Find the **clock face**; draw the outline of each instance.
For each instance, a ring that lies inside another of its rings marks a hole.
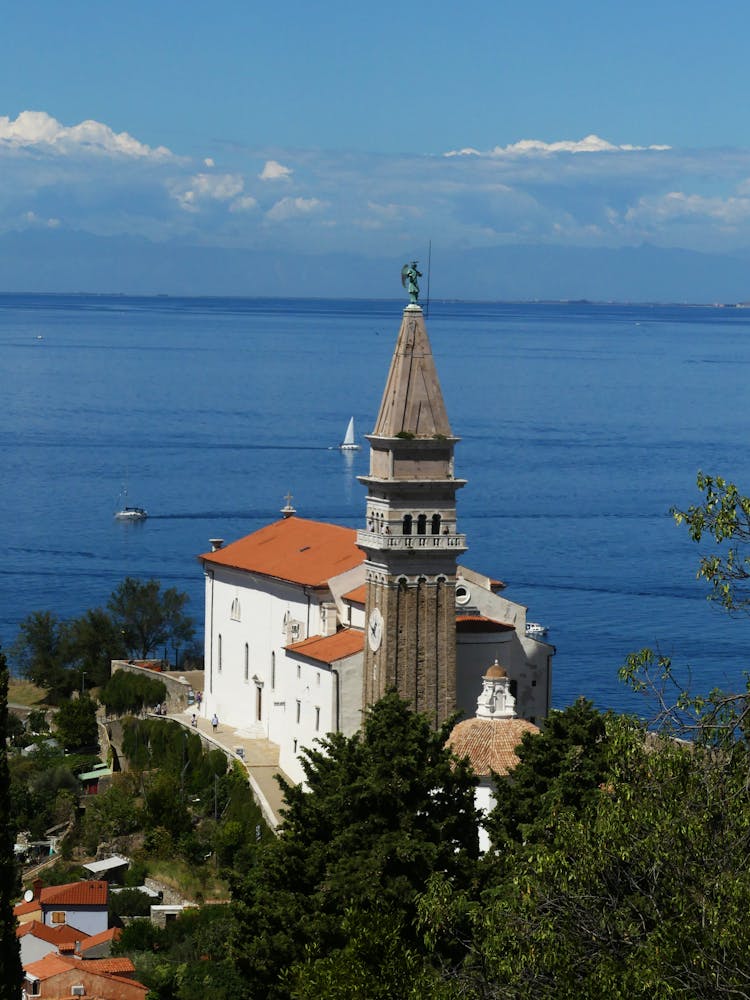
[[[382,615],[379,609],[375,608],[371,613],[368,620],[367,628],[369,645],[372,651],[376,651],[381,645],[383,634],[383,620]]]

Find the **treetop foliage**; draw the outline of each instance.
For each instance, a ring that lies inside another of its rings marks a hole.
[[[281,783],[287,802],[279,838],[265,845],[248,877],[235,883],[234,894],[239,903],[238,961],[254,997],[282,997],[290,995],[279,979],[282,970],[304,962],[306,979],[310,963],[325,961],[348,944],[347,914],[369,912],[376,923],[387,920],[401,943],[420,950],[415,924],[417,899],[434,870],[471,882],[478,855],[477,816],[473,798],[477,781],[464,761],[456,761],[445,746],[447,728],[435,733],[424,716],[414,714],[393,691],[367,712],[362,731],[351,737],[331,733],[318,748],[304,750],[305,788]]]
[[[103,686],[109,681],[111,660],[133,656],[144,658],[170,643],[186,648],[194,637],[194,622],[184,611],[189,597],[172,587],[162,591],[159,581],[152,579],[144,582],[128,577],[110,596],[106,609],[96,608],[69,622],[64,622],[48,611],[33,612],[20,624],[18,636],[11,649],[11,655],[19,674],[48,691],[48,700],[56,705],[74,691]]]
[[[704,503],[689,506],[686,510],[672,508],[672,514],[677,524],[685,524],[693,541],[700,543],[708,535],[722,548],[701,558],[697,576],[706,580],[712,588],[708,599],[716,601],[728,611],[750,612],[750,555],[743,554],[742,548],[750,541],[750,497],[741,494],[736,485],[719,476],[712,476],[699,472],[697,476],[697,486],[704,495]]]

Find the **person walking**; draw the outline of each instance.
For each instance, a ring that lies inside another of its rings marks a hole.
[[[213,732],[216,733],[218,726],[219,722],[218,717],[215,712],[211,721]]]

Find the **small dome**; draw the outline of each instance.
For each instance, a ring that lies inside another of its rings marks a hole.
[[[492,679],[504,678],[508,676],[506,669],[499,665],[497,658],[489,668],[484,676],[487,678]]]
[[[499,775],[505,775],[515,767],[519,760],[515,752],[526,732],[535,734],[540,731],[533,723],[519,718],[497,719],[486,719],[474,718],[458,723],[452,731],[447,744],[458,758],[468,756],[474,771],[481,778],[487,778],[493,771]]]

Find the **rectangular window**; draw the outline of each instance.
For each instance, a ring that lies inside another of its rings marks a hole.
[[[218,672],[222,672],[222,637],[220,633],[218,636],[218,653],[217,658]]]
[[[297,679],[300,679],[301,677],[301,665],[298,664],[297,667]]]
[[[319,731],[320,725],[320,707],[316,706],[315,709],[315,732]]]
[[[41,991],[40,986],[41,985],[40,980],[37,979],[32,981],[29,996],[37,997],[41,995]]]
[[[301,701],[297,700],[296,703],[296,722],[299,723],[301,719]]]
[[[276,668],[275,651],[272,651],[271,656],[271,686],[272,690],[275,690],[276,684]]]
[[[64,911],[53,911],[51,915],[51,920],[53,924],[63,924],[66,922],[65,917],[66,916]]]
[[[247,683],[249,676],[249,648],[247,642],[244,648],[244,678]]]
[[[297,739],[293,739],[293,751],[296,756],[297,751],[297,747],[298,743]]]

